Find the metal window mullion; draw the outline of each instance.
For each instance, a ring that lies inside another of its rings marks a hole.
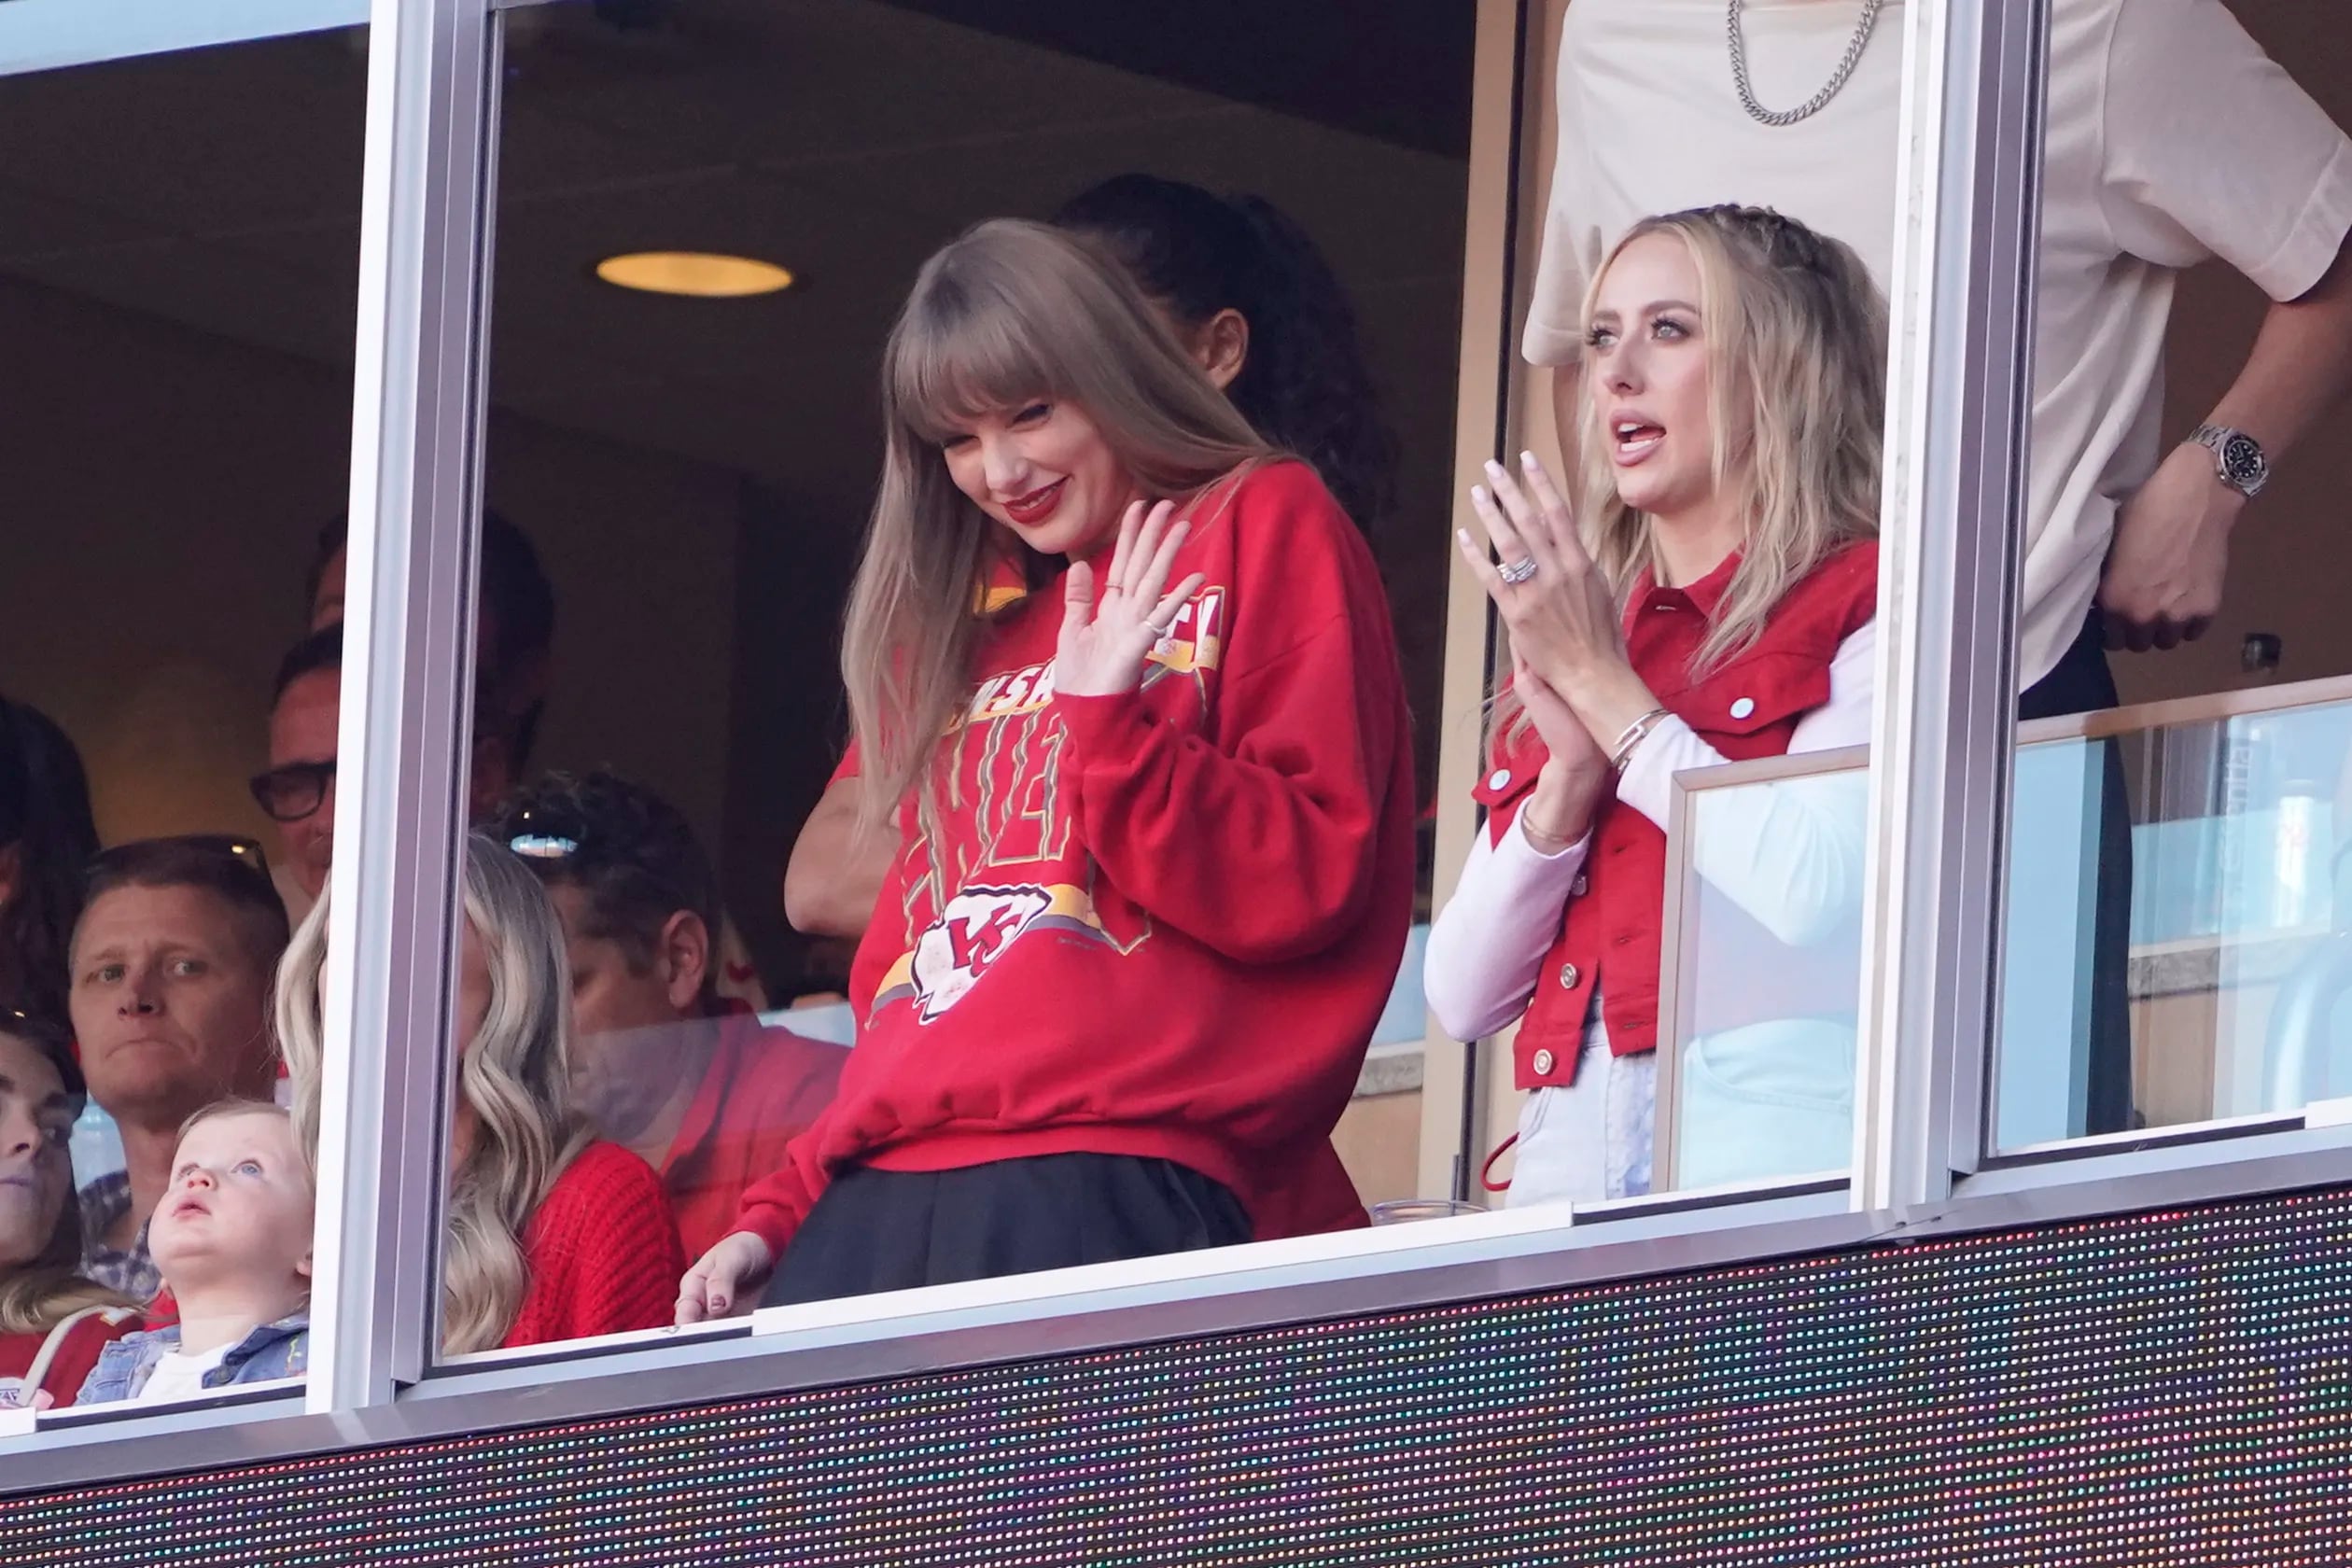
[[[1997,1024],[2008,810],[2014,734],[2017,537],[2024,498],[2050,0],[1922,0],[1911,9],[1893,313],[1866,940],[1853,1201],[1858,1209],[1898,1211],[1948,1197],[1954,1172],[1973,1169],[1980,1152],[1986,1061]]]
[[[373,0],[366,123],[339,783],[325,1003],[319,1202],[308,1408],[320,1414],[383,1403],[424,1371],[437,1296],[437,1207],[445,1171],[442,1045],[452,1009],[455,850],[466,821],[463,796],[470,722],[472,528],[479,486],[479,358],[494,46],[485,0]]]

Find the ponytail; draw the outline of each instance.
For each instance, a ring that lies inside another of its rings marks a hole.
[[[1382,419],[1351,303],[1330,266],[1303,229],[1272,204],[1253,196],[1220,197],[1203,189],[1146,175],[1128,174],[1104,181],[1075,197],[1057,215],[1056,223],[1095,240],[1164,311],[1188,326],[1199,326],[1225,308],[1237,311],[1250,324],[1249,354],[1225,395],[1267,441],[1310,463],[1360,529],[1371,532],[1393,511],[1397,443]]]

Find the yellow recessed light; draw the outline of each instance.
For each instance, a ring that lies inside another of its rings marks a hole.
[[[791,287],[794,274],[780,266],[752,259],[717,254],[690,252],[642,252],[611,257],[596,264],[596,276],[615,286],[647,292],[703,298],[736,298],[770,293]]]

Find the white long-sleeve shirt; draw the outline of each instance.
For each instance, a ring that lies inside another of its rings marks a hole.
[[[1863,875],[1867,776],[1858,770],[1728,791],[1712,799],[1693,860],[1698,873],[1774,935],[1794,945],[1819,937],[1858,905]],[[1586,860],[1589,834],[1548,856],[1527,839],[1522,811],[1498,841],[1481,830],[1454,894],[1432,926],[1425,957],[1424,989],[1429,1007],[1449,1034],[1460,1040],[1478,1039],[1516,1020],[1526,1008]],[[1842,640],[1832,661],[1828,699],[1797,721],[1790,753],[1863,746],[1870,740],[1876,627],[1870,623]],[[1617,798],[1665,829],[1674,774],[1727,762],[1681,720],[1669,716],[1639,744],[1618,781]]]

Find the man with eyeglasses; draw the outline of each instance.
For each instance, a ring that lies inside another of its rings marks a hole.
[[[226,839],[189,838],[131,844],[103,852],[91,865],[85,905],[72,942],[70,1011],[90,1095],[119,1127],[127,1168],[91,1183],[80,1195],[85,1241],[84,1274],[142,1303],[153,1299],[161,1281],[146,1246],[147,1223],[169,1186],[172,1158],[181,1127],[196,1112],[225,1098],[271,1099],[277,1069],[268,1016],[273,971],[289,937],[286,913],[254,844]]]
[[[250,781],[255,800],[276,825],[281,847],[281,889],[289,915],[298,919],[322,893],[330,866],[333,835],[343,646],[342,625],[332,624],[307,637],[286,656],[277,674],[269,729],[269,769]]]

